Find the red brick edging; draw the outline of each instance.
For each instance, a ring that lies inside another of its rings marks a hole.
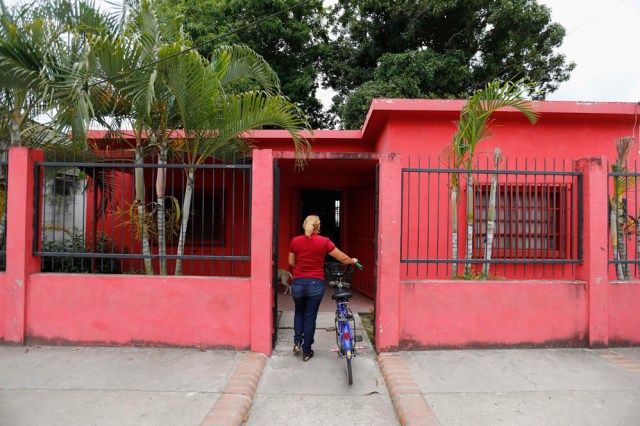
[[[222,393],[209,412],[206,418],[202,421],[201,426],[238,426],[242,425],[245,420],[254,401],[256,390],[267,360],[267,356],[261,353],[252,352],[243,354],[242,358]]]
[[[405,426],[426,425],[440,425],[440,423],[423,396],[421,391],[405,363],[397,354],[389,353],[380,353],[376,359],[385,381],[397,415],[401,425]]]
[[[640,374],[640,361],[628,358],[621,354],[611,349],[606,352],[600,355],[600,357],[616,365],[621,368],[633,373]]]

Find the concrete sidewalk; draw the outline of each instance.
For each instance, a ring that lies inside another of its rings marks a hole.
[[[395,425],[399,424],[486,425],[640,425],[640,348],[620,348],[603,350],[571,349],[415,351],[376,355],[365,337],[363,352],[354,360],[354,385],[347,385],[344,363],[330,349],[335,347],[332,314],[320,313],[314,358],[305,363],[291,352],[293,333],[287,313],[282,317],[278,344],[272,356],[228,350],[144,348],[48,347],[0,347],[0,425],[17,426],[100,425],[182,425],[189,426],[221,424],[276,425],[310,424],[315,425]]]
[[[307,362],[303,362],[300,355],[293,355],[293,312],[285,311],[281,317],[277,346],[267,363],[258,389],[257,396],[249,415],[247,424],[251,426],[268,425],[298,425],[302,424],[335,426],[350,425],[397,425],[398,421],[383,378],[376,362],[376,355],[357,315],[356,331],[363,336],[362,349],[352,362],[354,382],[351,386],[347,383],[346,361],[330,350],[336,348],[334,312],[319,312],[313,349],[316,355]]]
[[[224,390],[235,367],[241,361],[242,353],[233,351],[201,351],[194,349],[67,347],[0,347],[0,424],[9,426],[36,425],[58,426],[89,425],[200,425]]]
[[[414,384],[406,382],[396,387],[401,393],[391,393],[400,418],[407,413],[413,424],[472,425],[629,425],[640,425],[640,348],[617,348],[608,350],[568,349],[419,351],[380,355],[379,362],[391,387],[402,379],[394,376],[398,371],[409,371]],[[432,413],[432,418],[419,411],[411,415],[410,404],[403,407],[402,401],[417,397],[425,399]]]

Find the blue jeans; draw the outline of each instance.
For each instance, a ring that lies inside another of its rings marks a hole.
[[[325,285],[324,281],[320,279],[304,278],[300,278],[292,280],[292,294],[295,304],[294,327],[294,344],[301,344],[303,353],[306,354],[311,351],[311,346],[314,342],[314,338],[317,316],[321,302],[323,298],[325,289]]]

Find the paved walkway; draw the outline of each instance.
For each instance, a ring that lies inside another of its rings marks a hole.
[[[275,425],[500,425],[640,425],[640,348],[619,348],[602,350],[572,349],[421,351],[375,355],[367,339],[363,343],[364,349],[354,361],[354,385],[347,385],[344,364],[330,349],[334,346],[331,313],[321,313],[315,346],[316,356],[306,363],[292,353],[292,313],[282,315],[278,345],[270,358],[254,353],[225,350],[146,348],[46,347],[18,347],[0,346],[0,424],[13,426],[112,425]]]

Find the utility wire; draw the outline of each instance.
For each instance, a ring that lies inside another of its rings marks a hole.
[[[565,34],[565,38],[581,29],[589,24],[595,20],[606,14],[612,10],[628,0],[622,0],[617,3],[595,15]],[[507,72],[512,71],[515,66],[516,65],[512,65],[503,69],[500,71],[495,73],[491,76],[484,80],[481,87],[483,87],[489,82],[495,78],[499,75]]]
[[[565,35],[565,37],[569,37],[568,36],[589,24],[593,21],[609,12],[621,4],[629,0],[622,0],[589,19],[575,28],[573,29]]]
[[[290,11],[312,1],[313,0],[303,0],[291,6],[241,26],[231,30],[223,34],[204,41],[184,50],[147,64],[142,65],[138,67],[107,78],[91,84],[84,83],[83,89],[86,93],[91,88],[121,77],[157,64],[161,62],[175,57],[205,45],[229,36],[240,31],[251,27],[277,16]],[[66,98],[68,94],[55,96],[49,100],[51,101]]]

